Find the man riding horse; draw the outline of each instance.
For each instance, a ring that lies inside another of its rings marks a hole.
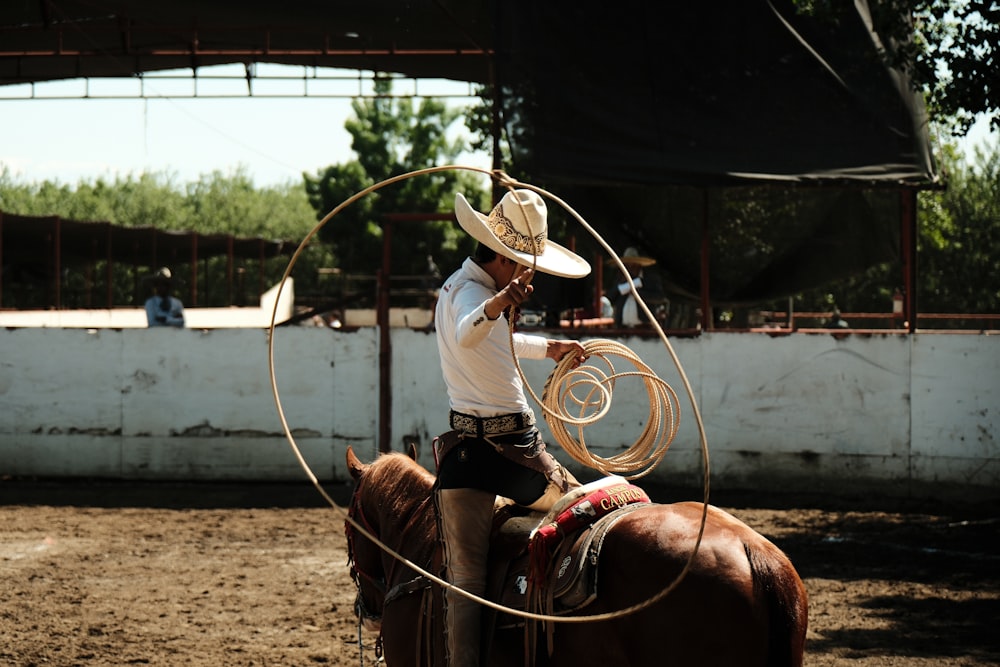
[[[487,216],[474,209],[460,193],[456,198],[456,216],[462,228],[478,242],[475,252],[443,283],[435,313],[436,334],[443,374],[449,397],[451,430],[435,441],[438,470],[435,497],[444,552],[445,579],[459,588],[482,597],[485,591],[489,542],[495,500],[498,495],[537,511],[547,512],[566,491],[580,483],[547,451],[528,403],[510,348],[509,319],[532,292],[531,278],[534,270],[572,279],[589,275],[590,265],[574,253],[547,238],[547,210],[544,200],[532,190],[516,190],[508,192]],[[448,588],[445,595],[446,605],[447,662],[450,667],[479,667],[481,610],[478,603]],[[571,354],[577,366],[587,358],[582,345],[576,341],[513,333],[513,346],[519,358],[560,360]]]

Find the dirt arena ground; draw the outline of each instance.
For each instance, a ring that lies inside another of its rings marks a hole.
[[[359,665],[357,624],[352,612],[353,588],[347,573],[342,517],[309,485],[141,485],[0,480],[0,666],[121,666],[126,665],[258,666]],[[994,504],[954,504],[853,501],[832,502],[803,497],[714,495],[713,500],[777,543],[793,560],[811,595],[807,666],[896,667],[974,667],[1000,664],[1000,551],[1000,509]],[[365,635],[364,664],[373,664],[372,636]],[[327,490],[340,502],[346,501],[347,488]]]

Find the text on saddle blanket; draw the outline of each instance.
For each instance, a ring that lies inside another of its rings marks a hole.
[[[541,580],[545,575],[550,557],[565,537],[615,511],[637,503],[651,503],[645,491],[619,477],[609,477],[576,490],[560,501],[531,534],[529,545],[531,565],[531,575]]]

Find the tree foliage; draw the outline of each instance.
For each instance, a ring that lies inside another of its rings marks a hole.
[[[946,190],[925,191],[918,194],[917,283],[917,312],[984,314],[1000,312],[1000,286],[993,277],[1000,274],[1000,258],[994,250],[1000,246],[1000,143],[987,150],[977,149],[972,165],[951,147],[944,154],[944,165],[950,176]],[[902,287],[902,266],[897,262],[884,262],[872,266],[850,278],[833,282],[797,296],[796,308],[800,310],[829,310],[835,307],[843,311],[866,312],[886,312],[895,290]]]
[[[151,227],[172,231],[196,231],[204,235],[221,234],[294,242],[303,237],[313,225],[313,215],[303,188],[290,186],[256,188],[241,167],[229,176],[217,171],[183,187],[161,172],[122,176],[112,179],[81,180],[74,186],[51,182],[23,183],[13,178],[7,169],[0,170],[0,210],[8,213],[39,217],[54,216],[76,221],[101,221],[127,227]],[[44,288],[30,283],[46,280],[42,268],[27,273],[33,280],[5,281],[3,304],[9,307],[43,307],[47,305]],[[200,305],[228,305],[227,258],[204,258],[206,278],[200,290]],[[114,305],[136,304],[145,298],[145,292],[136,288],[136,277],[150,272],[157,267],[134,267],[115,264],[112,268]],[[64,307],[86,306],[85,297],[74,298],[74,294],[83,294],[86,275],[105,276],[105,261],[90,267],[66,266],[63,277]],[[330,262],[321,247],[304,255],[295,277],[301,288],[308,290],[316,280],[316,267]],[[279,280],[287,264],[287,258],[278,257],[267,261],[264,271],[268,287]],[[247,288],[248,295],[235,295],[239,301],[252,300],[257,284],[255,279]],[[189,269],[182,263],[171,267],[179,275],[185,275]],[[255,260],[245,269],[257,273]]]
[[[374,184],[412,171],[453,163],[465,147],[460,140],[449,138],[449,128],[463,113],[429,97],[416,104],[410,99],[392,97],[392,79],[385,77],[376,80],[376,97],[353,102],[354,116],[346,124],[357,159],[328,167],[315,175],[303,174],[303,185],[256,188],[242,167],[230,176],[217,172],[186,185],[179,185],[166,174],[153,173],[81,182],[73,186],[46,181],[38,184],[19,183],[6,169],[0,171],[0,210],[15,214],[59,217],[84,221],[105,221],[124,226],[154,226],[158,229],[300,241],[337,205]],[[461,191],[477,206],[487,206],[482,177],[468,171],[448,170],[401,181],[368,195],[330,220],[320,231],[318,240],[304,249],[295,267],[296,293],[321,297],[330,290],[321,268],[373,276],[382,262],[383,226],[392,214],[451,215],[455,193]],[[391,272],[395,275],[428,275],[430,261],[449,267],[471,249],[471,240],[448,219],[394,222]],[[116,302],[132,302],[136,299],[127,267],[119,268]],[[287,267],[287,259],[271,260],[267,279],[275,283]],[[219,273],[226,269],[225,258],[205,260],[210,272]],[[223,285],[224,279],[205,280],[207,284]],[[18,305],[7,294],[3,305]]]
[[[119,176],[112,179],[81,180],[74,186],[47,181],[35,184],[18,182],[5,167],[0,173],[0,210],[10,213],[34,216],[55,216],[82,221],[104,221],[127,227],[151,226],[167,230],[194,230],[204,234],[230,234],[246,237],[264,237],[270,239],[300,239],[311,226],[312,212],[303,191],[290,185],[256,188],[243,167],[229,176],[217,171],[185,186],[179,185],[168,175],[161,173]]]
[[[1000,245],[1000,143],[990,151],[978,149],[971,165],[954,153],[950,154],[952,173],[947,191],[923,193],[920,200],[921,230],[918,247],[920,286],[918,305],[921,310],[928,312],[1000,313],[1000,283],[995,279],[1000,273],[1000,255],[995,251]]]
[[[329,166],[313,176],[305,175],[306,193],[319,221],[353,196],[385,180],[418,170],[454,163],[464,148],[462,141],[449,139],[448,130],[461,116],[461,111],[450,109],[440,100],[425,98],[415,107],[411,100],[391,97],[392,79],[384,77],[376,80],[376,97],[368,100],[356,100],[352,105],[355,115],[344,124],[352,139],[352,149],[357,155],[357,160]],[[402,180],[378,189],[343,209],[327,221],[319,233],[320,238],[331,246],[337,260],[337,267],[343,274],[373,274],[382,263],[383,230],[393,214],[449,215],[453,209],[455,192],[463,192],[472,202],[481,203],[484,189],[472,172],[445,170]],[[449,220],[418,220],[392,223],[392,266],[385,268],[398,276],[420,276],[429,274],[429,259],[440,266],[449,266],[471,249],[470,240]]]
[[[1000,3],[995,0],[870,0],[869,5],[875,30],[880,38],[886,62],[909,75],[914,86],[925,94],[932,118],[942,127],[958,135],[966,135],[976,115],[982,114],[990,118],[993,128],[1000,130],[1000,32]],[[792,0],[800,11],[835,22],[842,11],[853,11],[853,4],[826,0]]]

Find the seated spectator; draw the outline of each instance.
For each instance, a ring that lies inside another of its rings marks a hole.
[[[148,327],[169,326],[183,328],[185,324],[183,305],[181,301],[170,294],[172,286],[172,275],[170,269],[165,267],[158,270],[152,277],[152,288],[154,293],[147,300],[145,305]]]
[[[628,271],[638,293],[642,300],[652,312],[656,313],[658,309],[662,311],[664,319],[669,308],[669,301],[665,295],[658,275],[654,272],[643,270],[657,263],[655,259],[642,256],[635,247],[629,247],[622,253],[621,260]],[[623,278],[616,286],[616,297],[614,301],[614,316],[616,327],[635,327],[649,324],[648,319],[642,311],[633,295],[628,281]]]
[[[849,328],[849,325],[847,321],[843,319],[839,310],[835,308],[832,313],[830,319],[828,323],[828,327],[833,328]]]

